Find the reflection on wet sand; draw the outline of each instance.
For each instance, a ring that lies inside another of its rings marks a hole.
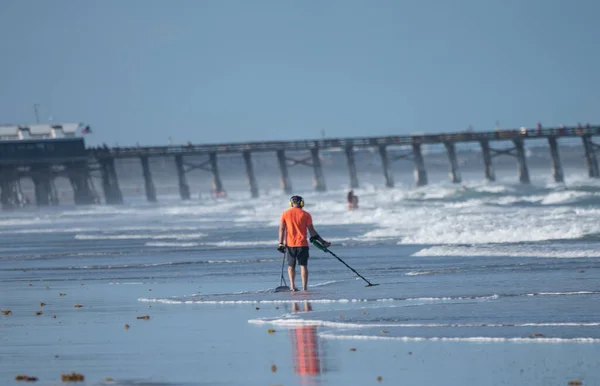
[[[294,372],[300,376],[301,383],[306,384],[317,384],[319,380],[314,377],[320,375],[321,371],[320,355],[319,350],[317,334],[317,326],[311,325],[309,326],[302,326],[291,329],[290,333],[293,349],[293,364]],[[292,312],[311,312],[312,308],[309,302],[304,302],[304,306],[301,310],[297,302],[292,303]]]

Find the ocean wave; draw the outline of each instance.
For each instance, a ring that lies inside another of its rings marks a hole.
[[[319,320],[310,320],[295,318],[290,318],[288,319],[252,319],[248,320],[248,324],[266,324],[287,327],[310,326],[320,326],[324,327],[345,328],[352,328],[375,327],[383,327],[388,326],[383,324],[373,324],[369,325],[354,323],[350,323],[334,322]]]
[[[509,221],[509,217],[500,214],[496,215],[492,213],[458,214],[443,217],[433,216],[426,220],[419,220],[427,223],[420,224],[416,223],[415,229],[402,234],[397,244],[491,244],[509,244],[555,240],[576,240],[584,238],[587,234],[600,232],[600,225],[585,221],[576,222],[572,217],[560,216],[545,219],[541,218],[535,218],[515,217],[513,222]]]
[[[124,264],[89,265],[75,266],[44,267],[22,268],[12,268],[0,269],[0,271],[17,271],[21,272],[40,271],[66,271],[89,270],[104,270],[127,269],[137,269],[161,267],[194,265],[209,264],[242,264],[279,262],[279,259],[244,259],[236,260],[226,259],[224,260],[207,260],[185,261],[174,262],[152,263]]]
[[[520,245],[518,246],[495,245],[491,246],[436,246],[422,249],[411,256],[495,256],[502,257],[506,256],[515,257],[528,257],[551,258],[567,259],[574,258],[579,258],[600,257],[600,251],[596,248],[585,248],[579,247],[575,249],[570,248],[562,250],[554,248],[547,248],[537,245]]]
[[[600,343],[600,338],[583,337],[577,338],[557,338],[535,337],[528,338],[524,337],[486,337],[482,336],[472,337],[423,337],[403,336],[397,337],[391,336],[343,335],[338,335],[330,333],[319,333],[318,336],[323,339],[352,340],[378,340],[401,341],[448,341],[453,342],[498,343],[510,342],[519,343]]]
[[[73,237],[78,240],[126,240],[149,239],[161,240],[163,239],[184,240],[195,239],[199,239],[207,236],[207,233],[194,233],[190,234],[162,234],[158,235],[144,234],[77,234]]]
[[[532,322],[510,323],[373,323],[366,321],[364,323],[348,322],[334,322],[325,320],[303,319],[296,317],[290,317],[288,318],[261,318],[247,320],[251,324],[266,324],[286,327],[293,327],[309,325],[338,328],[344,329],[347,328],[378,328],[382,327],[391,328],[462,328],[485,327],[495,328],[514,327],[595,327],[600,326],[600,322],[542,322],[536,323]]]
[[[37,228],[15,229],[3,229],[1,233],[10,234],[37,234],[60,233],[76,233],[75,237],[78,238],[78,236],[82,239],[92,239],[92,237],[101,237],[105,236],[104,234],[98,235],[77,235],[77,233],[88,232],[103,232],[106,228],[96,226],[94,227],[67,227]],[[113,232],[157,231],[162,232],[189,231],[196,231],[200,229],[210,229],[208,225],[202,226],[186,226],[174,225],[170,226],[166,225],[141,225],[137,226],[113,226],[109,229]]]
[[[465,182],[462,186],[440,183],[417,188],[400,186],[390,189],[355,189],[361,203],[359,210],[348,211],[344,201],[345,188],[320,193],[306,192],[307,208],[319,226],[332,227],[360,225],[362,235],[353,235],[350,241],[357,244],[412,244],[417,245],[498,244],[521,243],[554,240],[600,240],[600,224],[597,220],[600,201],[600,188],[532,186],[527,187],[500,183]],[[230,228],[245,229],[253,221],[260,221],[261,226],[276,226],[287,199],[280,194],[274,194],[257,201],[244,200],[240,192],[240,197],[206,203],[190,203],[172,202],[150,206],[138,204],[122,208],[56,209],[56,213],[28,212],[0,221],[0,227],[12,233],[39,234],[45,238],[52,233],[75,233],[75,240],[148,240],[148,247],[192,248],[197,247],[259,248],[272,246],[273,241],[266,234],[254,235],[249,240],[236,238],[239,233],[221,231]],[[103,234],[104,226],[111,231]]]
[[[296,299],[272,299],[268,300],[262,299],[232,300],[199,300],[186,299],[150,298],[138,298],[138,301],[143,302],[149,302],[169,304],[229,304],[233,305],[238,304],[289,304],[296,303],[300,301],[308,300],[312,303],[356,303],[378,301],[396,301],[396,299],[335,299],[311,299],[299,292],[299,297]]]
[[[144,244],[145,246],[154,247],[196,247],[200,245],[199,243],[191,242],[148,242]]]
[[[209,294],[199,295],[191,298],[185,297],[155,298],[139,298],[138,301],[171,304],[262,304],[295,303],[301,301],[309,301],[312,303],[363,303],[386,302],[446,302],[463,301],[467,300],[472,301],[484,301],[495,300],[506,297],[561,296],[595,295],[600,294],[600,291],[592,291],[584,290],[580,291],[560,292],[514,293],[481,295],[452,296],[444,297],[415,297],[363,298],[325,298],[309,293],[300,292],[296,294],[298,298],[291,298],[281,299],[281,293],[275,293],[271,290],[262,290],[260,291],[252,291],[228,294]],[[248,295],[255,295],[255,298],[248,298]],[[247,295],[240,299],[235,297],[242,297],[242,295]],[[223,296],[228,296],[224,300]]]

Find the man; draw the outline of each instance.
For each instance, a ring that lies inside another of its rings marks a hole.
[[[290,281],[290,291],[297,291],[295,284],[295,272],[296,262],[301,266],[301,277],[303,290],[307,291],[308,273],[307,265],[309,256],[309,250],[307,236],[307,229],[310,234],[310,241],[317,240],[325,247],[329,247],[331,244],[320,237],[313,226],[311,214],[303,210],[304,202],[303,198],[299,196],[293,196],[289,199],[291,208],[284,211],[281,217],[279,232],[279,244],[278,251],[282,253],[286,253],[288,261],[288,273]]]

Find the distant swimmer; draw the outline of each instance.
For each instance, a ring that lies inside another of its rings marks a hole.
[[[211,189],[210,193],[213,199],[222,198],[227,198],[227,194],[226,191],[222,190]]]
[[[358,209],[358,196],[354,195],[354,194],[353,190],[350,190],[347,195],[347,200],[348,208],[349,210]]]
[[[288,272],[291,291],[297,291],[295,284],[295,270],[296,264],[300,265],[302,285],[305,292],[308,288],[308,271],[307,267],[309,255],[308,241],[306,236],[308,231],[310,234],[310,241],[318,240],[324,247],[328,247],[332,244],[322,239],[313,226],[311,214],[303,210],[304,205],[304,201],[302,197],[296,195],[291,197],[289,203],[291,208],[284,211],[281,216],[279,232],[279,242],[278,251],[286,254],[288,262]]]

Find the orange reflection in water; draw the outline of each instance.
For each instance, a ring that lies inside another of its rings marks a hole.
[[[293,348],[293,365],[295,373],[301,376],[314,376],[321,373],[321,367],[317,333],[317,326],[305,326],[297,327],[291,330],[291,337]],[[308,312],[313,310],[309,302],[304,302],[304,307],[302,311],[297,303],[292,303],[292,312],[299,312],[301,311]]]

